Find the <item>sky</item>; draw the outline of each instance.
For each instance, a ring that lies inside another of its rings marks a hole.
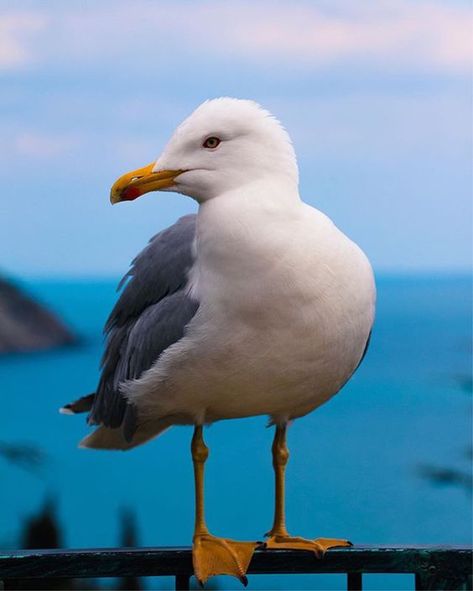
[[[362,246],[378,272],[464,272],[471,266],[472,180],[472,99],[471,95],[472,13],[470,2],[434,0],[221,1],[78,0],[62,1],[0,0],[0,234],[1,270],[18,277],[115,276],[125,273],[131,259],[157,231],[173,223],[179,216],[197,210],[191,199],[172,193],[152,193],[136,201],[112,207],[109,202],[109,187],[120,174],[155,160],[175,126],[202,101],[219,95],[256,99],[282,121],[294,141],[300,168],[300,188],[303,199],[328,214],[342,230]]]

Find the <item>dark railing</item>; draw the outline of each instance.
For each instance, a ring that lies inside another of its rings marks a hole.
[[[356,546],[349,548],[330,549],[322,560],[318,560],[309,552],[286,550],[270,550],[258,549],[255,553],[249,569],[249,575],[268,574],[300,574],[345,573],[347,580],[346,587],[349,591],[362,590],[363,573],[410,573],[415,575],[415,590],[471,590],[472,548],[454,547],[386,547]],[[175,576],[175,589],[188,590],[192,574],[192,556],[190,548],[121,548],[117,549],[74,550],[26,550],[0,553],[0,578],[6,590],[18,588],[20,580],[45,579],[112,577]]]

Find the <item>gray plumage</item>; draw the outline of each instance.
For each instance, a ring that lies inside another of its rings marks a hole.
[[[182,337],[186,326],[197,311],[198,303],[188,296],[185,289],[189,271],[193,263],[193,244],[195,233],[196,215],[189,215],[181,218],[172,226],[153,237],[146,248],[133,260],[130,270],[121,281],[118,287],[122,292],[105,325],[106,343],[101,365],[102,373],[96,393],[92,400],[88,423],[113,428],[121,427],[126,440],[130,441],[137,427],[135,409],[127,403],[120,391],[120,385],[125,381],[138,378],[153,365],[163,351]],[[74,403],[63,408],[73,411]]]

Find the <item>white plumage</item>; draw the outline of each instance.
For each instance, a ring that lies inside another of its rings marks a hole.
[[[326,216],[301,202],[294,191],[293,202],[280,203],[274,187],[267,194],[259,183],[246,191],[244,207],[241,194],[226,195],[201,205],[197,222],[196,262],[188,287],[200,302],[199,310],[190,323],[185,337],[165,351],[154,365],[141,378],[126,385],[126,395],[148,419],[174,416],[176,422],[203,424],[222,419],[267,414],[277,423],[306,414],[335,394],[352,374],[362,357],[373,321],[374,307],[374,287],[369,263],[358,247],[341,233]]]

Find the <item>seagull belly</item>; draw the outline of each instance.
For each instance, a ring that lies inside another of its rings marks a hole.
[[[209,423],[217,420],[267,414],[276,421],[289,419],[304,415],[322,404],[337,392],[349,378],[361,360],[373,321],[375,292],[371,268],[361,250],[335,228],[322,226],[329,235],[318,236],[312,247],[310,236],[303,237],[284,250],[284,260],[248,283],[235,273],[225,275],[214,270],[207,276],[199,310],[189,326],[186,336],[163,353],[155,365],[139,380],[129,385],[126,394],[137,406],[143,416],[170,417],[177,423]]]

